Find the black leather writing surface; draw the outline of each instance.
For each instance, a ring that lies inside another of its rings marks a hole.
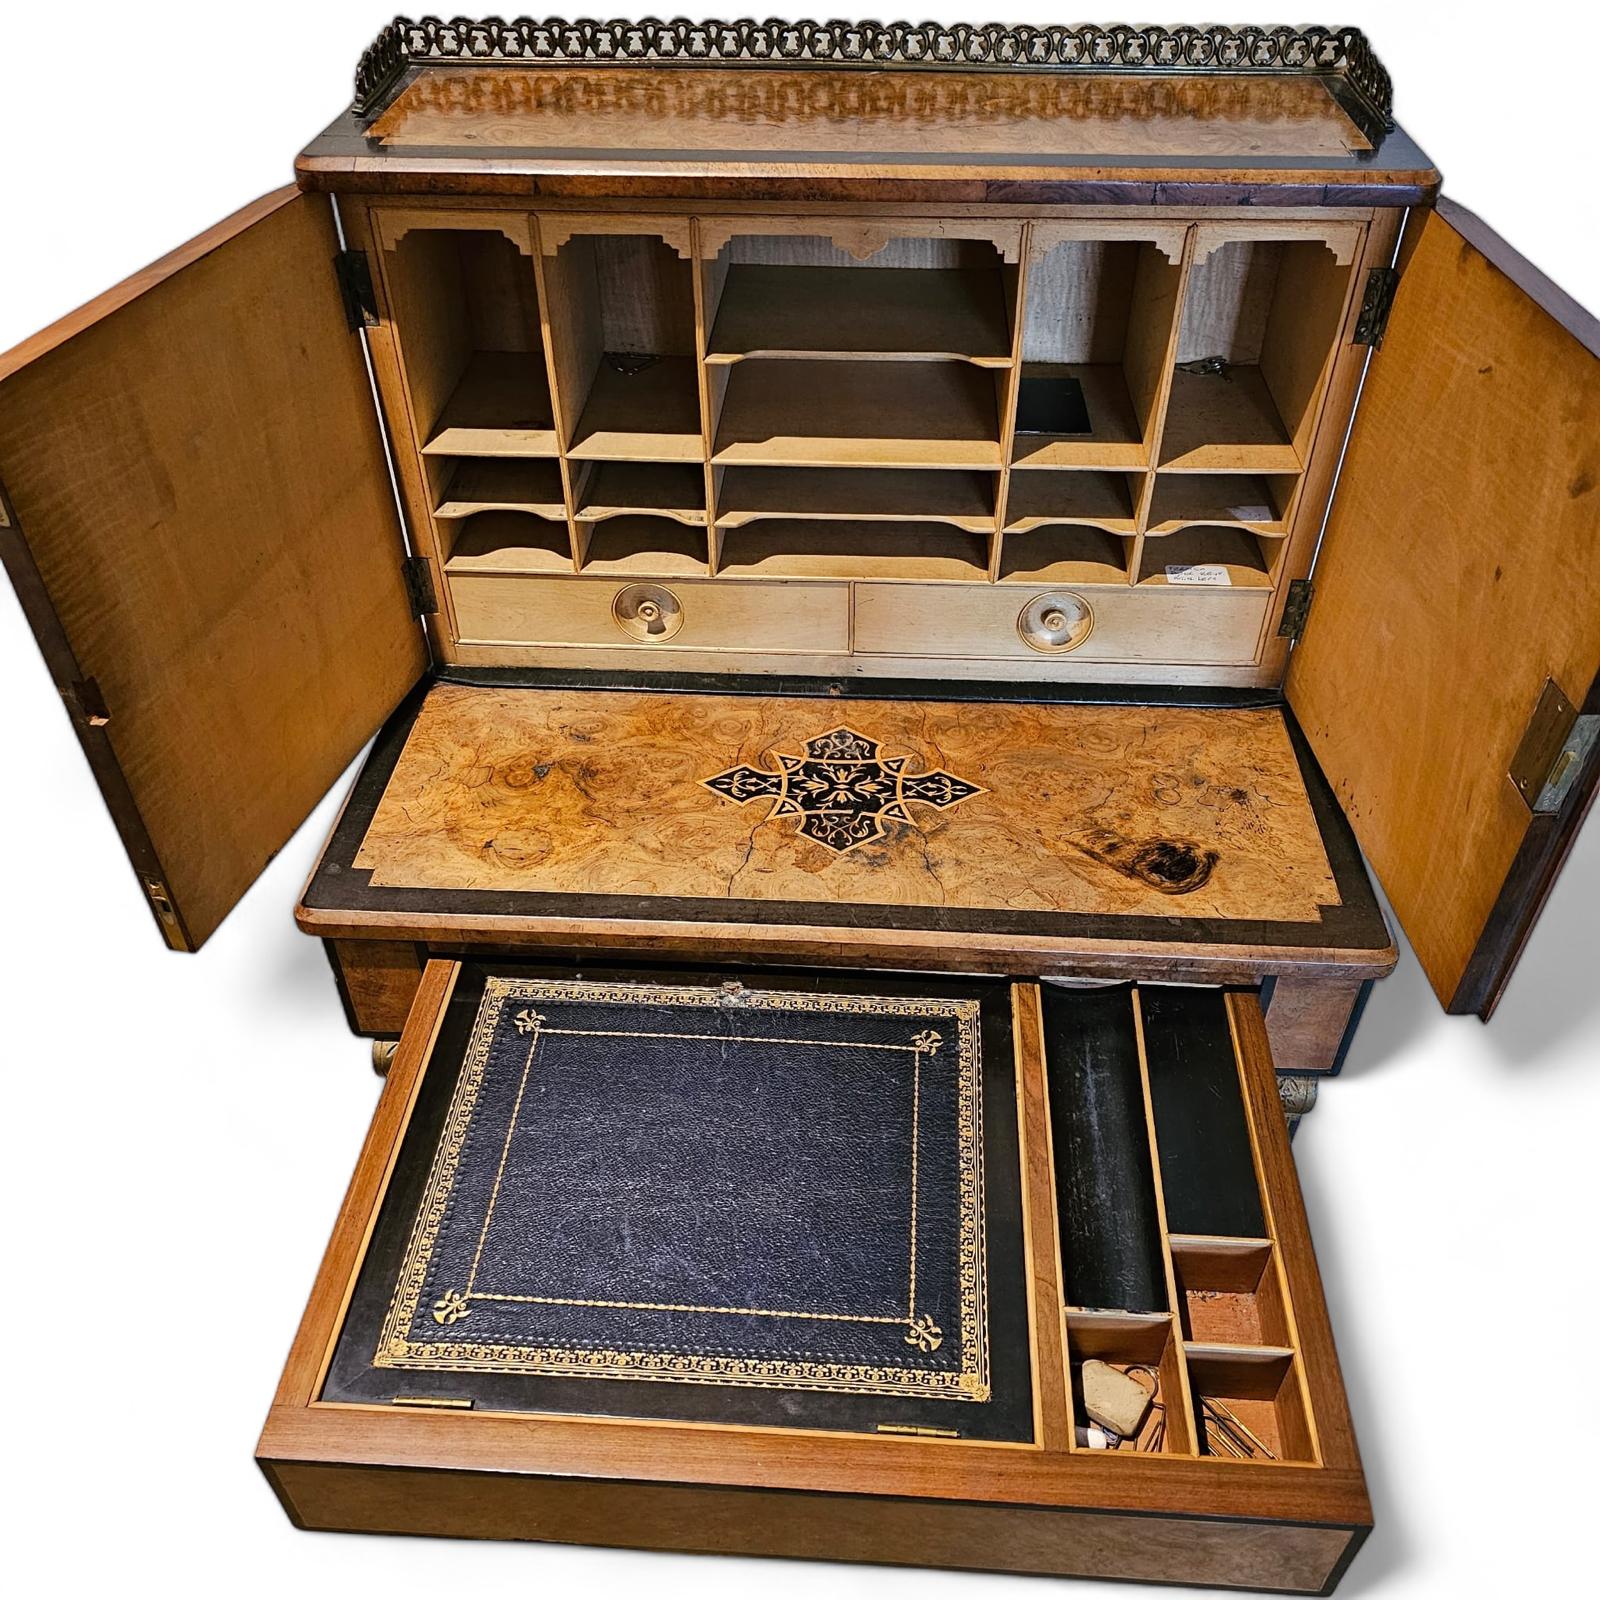
[[[1138,992],[1168,1227],[1172,1232],[1263,1238],[1265,1226],[1234,1048],[1221,989],[1141,987]]]
[[[926,1424],[977,1437],[1028,1438],[1031,1424],[1009,1019],[1004,986],[805,981],[689,982],[658,972],[587,975],[468,969],[433,1062],[329,1378],[328,1398],[377,1398],[422,1393],[469,1397],[485,1405],[837,1427]]]
[[[1065,1299],[1073,1307],[1153,1312],[1169,1310],[1131,990],[1128,986],[1074,992],[1046,985],[1041,989]]]

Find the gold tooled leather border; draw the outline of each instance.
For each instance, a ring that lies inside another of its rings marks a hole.
[[[461,1340],[418,1342],[409,1333],[422,1308],[423,1291],[484,1079],[490,1049],[506,1008],[514,1002],[530,1007],[516,1020],[531,1039],[524,1082],[542,1031],[549,1032],[536,1008],[540,1001],[565,1000],[722,1010],[729,1002],[724,991],[707,987],[615,984],[490,976],[488,980],[380,1335],[373,1365],[382,1368],[569,1377],[576,1376],[706,1383],[903,1397],[988,1400],[990,1393],[982,1156],[980,1002],[975,999],[941,999],[739,989],[735,1004],[745,1010],[865,1013],[948,1019],[955,1034],[957,1068],[959,1364],[953,1371],[685,1351],[518,1346]],[[910,1348],[917,1323],[914,1280],[906,1317],[842,1317],[907,1326]],[[744,1307],[682,1307],[709,1313],[795,1315]],[[440,1305],[467,1315],[468,1298],[453,1290]],[[484,1294],[478,1298],[567,1304],[557,1298]],[[839,1313],[798,1314],[799,1319],[840,1320]],[[495,1199],[492,1193],[479,1241],[486,1235]],[[638,1302],[569,1302],[650,1308]],[[937,1048],[909,1041],[900,1048],[923,1052]]]

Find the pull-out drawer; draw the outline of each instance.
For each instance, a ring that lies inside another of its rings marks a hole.
[[[1244,991],[1117,986],[1078,991],[992,980],[766,973],[745,980],[644,968],[579,971],[434,961],[428,967],[264,1433],[258,1458],[301,1526],[857,1559],[1326,1593],[1371,1522],[1256,996]]]
[[[466,643],[645,647],[662,651],[707,650],[785,654],[846,653],[850,647],[850,592],[846,583],[720,583],[713,581],[622,583],[609,579],[460,574],[449,579],[459,638]]]
[[[862,655],[1038,660],[1056,652],[1077,661],[1163,663],[1248,664],[1256,659],[1261,628],[1270,596],[1267,591],[1217,588],[1082,588],[1016,585],[859,585],[855,596],[855,650]],[[1040,623],[1050,617],[1052,599],[1064,621],[1056,630]]]

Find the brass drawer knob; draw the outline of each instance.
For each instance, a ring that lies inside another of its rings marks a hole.
[[[1076,649],[1084,643],[1093,631],[1094,619],[1092,608],[1081,596],[1068,592],[1051,592],[1036,596],[1023,607],[1017,619],[1017,630],[1020,637],[1030,648],[1046,653],[1062,653]]]
[[[646,583],[630,584],[618,591],[612,602],[612,616],[617,626],[634,641],[649,643],[662,642],[677,633],[683,625],[683,608],[676,595],[664,586]]]

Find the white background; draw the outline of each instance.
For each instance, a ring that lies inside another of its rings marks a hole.
[[[253,1443],[378,1090],[362,1044],[347,1034],[321,948],[292,929],[290,908],[332,815],[326,801],[199,957],[165,955],[10,591],[0,585],[0,833],[5,850],[0,966],[7,1242],[1,1284],[8,1571],[24,1593],[82,1593],[142,1579],[173,1595],[406,1593],[462,1597],[613,1585],[661,1593],[949,1597],[1021,1595],[1023,1579],[294,1533],[250,1460]],[[1595,1148],[1600,1119],[1600,829],[1589,827],[1495,1024],[1442,1017],[1410,955],[1374,996],[1350,1062],[1298,1139],[1298,1156],[1379,1523],[1341,1593],[1416,1597],[1594,1594],[1597,1287]],[[4,348],[288,178],[293,155],[347,103],[352,66],[388,10],[337,0],[244,7],[76,4],[67,19],[7,4],[0,67],[0,348]],[[1447,187],[1589,306],[1600,306],[1595,220],[1595,13],[1592,5],[1345,5],[1327,19],[1364,25],[1396,79],[1398,114],[1447,175]],[[1017,4],[1012,20],[1051,21],[1062,14]],[[976,5],[934,9],[939,18],[996,14]]]

